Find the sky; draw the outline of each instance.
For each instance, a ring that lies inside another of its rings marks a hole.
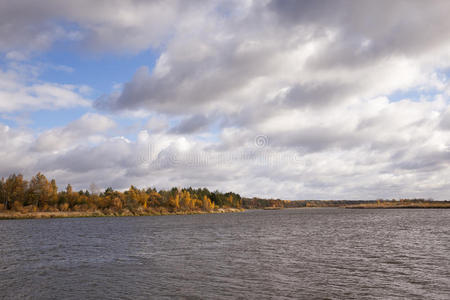
[[[140,187],[206,187],[212,190],[233,191],[248,197],[269,197],[285,199],[335,199],[422,198],[449,199],[450,183],[450,87],[448,79],[450,67],[450,2],[435,0],[358,1],[340,0],[248,0],[198,1],[88,0],[64,1],[0,0],[0,178],[18,172],[29,178],[39,172],[56,179],[61,189],[70,182],[77,189],[87,189],[92,183],[101,188],[127,189],[131,184]]]

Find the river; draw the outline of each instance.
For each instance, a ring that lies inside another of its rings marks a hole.
[[[450,299],[450,210],[428,209],[362,209],[311,208],[307,209],[289,209],[272,211],[254,210],[238,213],[171,216],[11,220],[0,220],[0,297],[8,299],[173,299],[324,299]]]

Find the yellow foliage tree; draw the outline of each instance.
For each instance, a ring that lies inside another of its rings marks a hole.
[[[203,209],[208,211],[212,209],[213,203],[211,203],[211,200],[205,195],[204,194],[202,203]]]

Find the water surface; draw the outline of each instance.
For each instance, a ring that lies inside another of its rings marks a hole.
[[[151,217],[93,218],[31,220],[0,220],[0,295],[4,298],[63,299],[146,299],[151,298],[228,299],[308,299],[319,298],[372,299],[376,298],[391,299],[450,299],[450,210],[429,209],[355,210],[323,208],[319,209],[290,209],[275,211],[249,211],[242,213]]]

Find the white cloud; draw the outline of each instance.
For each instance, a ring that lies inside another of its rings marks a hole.
[[[73,85],[44,82],[29,82],[19,72],[12,70],[4,71],[0,70],[0,112],[30,111],[42,109],[48,109],[52,110],[64,108],[70,108],[79,106],[90,107],[90,101],[82,96],[87,87]]]
[[[21,0],[0,13],[0,18],[18,10],[20,18],[6,18],[0,21],[0,47],[18,68],[0,74],[0,110],[4,112],[86,106],[90,103],[83,97],[84,87],[37,82],[27,83],[22,77],[20,55],[44,49],[67,33],[76,44],[91,51],[103,51],[135,53],[156,47],[161,53],[154,68],[142,66],[128,82],[116,86],[113,92],[100,98],[96,104],[98,114],[88,114],[64,127],[50,129],[36,137],[28,131],[3,127],[2,137],[10,144],[0,155],[7,158],[28,157],[17,167],[28,172],[45,171],[85,189],[92,181],[103,187],[124,188],[133,183],[142,186],[206,186],[213,189],[232,190],[251,196],[333,199],[339,198],[370,199],[381,197],[426,197],[445,198],[449,187],[448,181],[450,156],[449,85],[446,74],[450,65],[450,35],[447,2],[399,1],[271,1],[232,1],[220,2],[154,1],[73,2],[69,4],[47,1],[36,4]],[[124,116],[149,119],[133,129],[137,139],[120,137],[124,129],[100,113],[104,109]],[[77,27],[69,30],[47,20],[57,16]],[[4,174],[14,169],[12,165],[4,164],[0,171]],[[259,135],[267,139],[263,145],[254,143]],[[14,35],[8,32],[6,23],[15,25]]]
[[[87,113],[77,120],[70,123],[66,126],[61,128],[54,128],[44,132],[37,138],[33,149],[37,151],[44,152],[59,151],[77,147],[81,142],[82,144],[97,143],[102,141],[106,138],[101,135],[115,126],[114,121],[104,116],[91,113]]]

